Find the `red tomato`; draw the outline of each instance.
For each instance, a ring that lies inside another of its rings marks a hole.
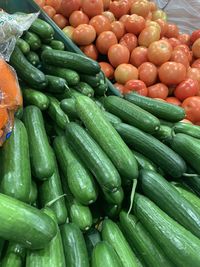
[[[194,80],[197,80],[199,84],[199,90],[200,88],[200,69],[196,68],[189,68],[187,72],[187,78],[190,78]]]
[[[124,15],[121,17],[120,17],[119,21],[125,24],[126,21],[129,16],[127,13],[126,15]]]
[[[136,14],[145,18],[146,18],[150,11],[150,8],[149,1],[145,0],[139,0],[141,1],[136,1],[131,7],[131,14]]]
[[[174,62],[164,62],[166,63],[162,64],[158,71],[159,77],[161,82],[167,85],[174,85],[178,84],[183,81],[186,77],[186,69],[184,65],[180,63]]]
[[[53,7],[46,5],[45,6],[44,5],[42,9],[47,13],[47,15],[51,18],[53,18],[55,16],[56,12],[56,11]]]
[[[64,16],[60,14],[56,14],[56,16],[55,14],[53,18],[52,18],[59,28],[63,29],[64,27],[68,25],[68,19],[64,17]]]
[[[176,38],[169,38],[168,41],[171,45],[174,49],[175,48],[179,45],[181,44],[180,40]]]
[[[195,123],[200,121],[200,96],[194,96],[192,97],[186,98],[182,104],[182,106],[185,110],[186,114],[186,119],[190,120],[191,122]]]
[[[98,56],[98,51],[95,45],[93,44],[89,44],[91,45],[81,46],[80,48],[83,52],[85,55],[94,60],[97,60]]]
[[[125,32],[125,27],[123,23],[124,22],[117,21],[115,21],[111,23],[111,32],[112,30],[115,34],[118,40],[124,36]]]
[[[170,61],[181,63],[186,67],[186,70],[189,66],[189,62],[187,54],[181,50],[174,50],[171,55]]]
[[[158,19],[154,22],[157,22],[159,24],[161,31],[160,35],[161,35],[162,38],[165,34],[167,30],[168,25],[167,25],[166,21],[165,21],[161,19]]]
[[[97,15],[101,15],[103,11],[103,1],[101,0],[82,0],[82,11],[86,14],[87,14],[89,18],[91,18]]]
[[[128,93],[132,91],[136,91],[137,93],[141,95],[146,96],[148,95],[148,90],[145,84],[145,83],[140,80],[130,80],[126,82],[125,87],[124,89],[126,93]]]
[[[192,47],[192,51],[195,58],[200,58],[200,38],[199,38],[193,43]]]
[[[148,49],[145,47],[139,46],[137,47],[131,52],[130,63],[137,67],[138,67],[143,63],[148,61],[148,59],[147,55]]]
[[[148,46],[155,41],[158,41],[160,38],[160,31],[157,27],[151,26],[149,26],[145,28],[140,34],[138,38],[138,42],[140,46],[150,47]]]
[[[80,25],[81,24],[87,24],[89,23],[89,19],[88,16],[81,11],[80,11],[76,10],[78,11],[73,11],[69,18],[69,22],[71,26],[76,27]]]
[[[175,97],[169,97],[165,99],[165,101],[171,104],[178,105],[176,106],[181,106],[181,102]]]
[[[58,11],[59,13],[68,18],[71,14],[73,11],[78,10],[80,9],[81,5],[81,0],[62,0],[61,3],[60,7]]]
[[[116,67],[123,63],[128,63],[129,61],[130,56],[130,52],[129,52],[128,48],[120,44],[115,44],[110,47],[108,51],[108,57],[109,61],[112,65],[112,66]]]
[[[130,64],[121,64],[115,69],[114,76],[116,81],[121,84],[125,84],[128,81],[133,79],[135,79],[133,80],[138,79],[138,72],[137,68],[136,68]]]
[[[200,29],[196,30],[191,34],[190,41],[192,45],[199,37],[200,39]]]
[[[102,32],[97,38],[96,42],[96,46],[98,50],[101,54],[107,54],[109,49],[112,45],[117,44],[117,39],[115,35],[112,31],[104,31],[106,32]]]
[[[188,34],[181,34],[178,36],[178,40],[182,43],[180,44],[184,44],[188,46],[190,45],[190,35]]]
[[[153,21],[160,19],[162,19],[166,21],[167,20],[167,16],[165,12],[159,9],[152,12],[152,20],[155,20]]]
[[[153,85],[149,87],[148,88],[148,97],[152,98],[156,98],[165,99],[167,98],[168,94],[169,93],[168,88],[165,84],[159,83]]]
[[[113,13],[109,11],[106,11],[102,13],[102,15],[108,18],[110,22],[111,22],[115,21],[115,17]]]
[[[197,94],[199,90],[199,85],[197,81],[190,78],[187,78],[187,79],[181,82],[176,88],[174,92],[174,94],[178,99],[182,101],[189,97],[197,95]]]
[[[130,53],[137,47],[137,38],[134,34],[130,33],[127,33],[120,39],[119,44],[126,46],[129,49]]]
[[[128,14],[130,7],[130,5],[128,0],[117,0],[119,1],[114,1],[110,2],[109,10],[114,14],[115,18],[119,19],[122,16],[126,14]]]
[[[93,27],[93,26],[86,24],[82,24],[75,28],[73,32],[72,38],[75,43],[79,45],[87,45],[91,44],[94,41],[96,37],[96,33],[94,28]]]
[[[200,59],[196,59],[192,64],[191,67],[194,68],[200,68]]]
[[[51,6],[52,7],[57,11],[58,11],[61,5],[62,0],[46,0],[45,5]]]
[[[103,6],[104,10],[108,10],[109,9],[110,1],[111,0],[103,0]]]
[[[144,82],[147,86],[153,85],[156,82],[157,78],[158,70],[157,72],[157,67],[153,64],[149,62],[144,62],[146,63],[141,64],[139,68],[138,67],[139,75],[139,79]]]
[[[125,28],[127,32],[132,33],[136,35],[140,34],[145,27],[145,19],[141,16],[139,16],[135,14],[132,15],[126,18],[125,23]]]
[[[168,23],[167,32],[166,30],[165,37],[170,38],[178,38],[179,34],[179,30],[177,26],[178,25],[176,25],[172,23]]]
[[[112,79],[114,76],[114,69],[109,63],[105,62],[99,62],[99,66],[100,64],[101,69],[104,73],[105,75],[108,79]]]
[[[119,83],[115,83],[114,85],[123,95],[124,91],[124,85],[123,85]]]
[[[98,35],[102,32],[106,31],[110,31],[111,29],[111,25],[109,19],[102,15],[98,15],[91,18],[91,19],[89,23],[89,24],[93,26],[96,31],[97,35]]]
[[[45,6],[45,0],[34,0],[34,1],[38,6],[43,7]]]
[[[159,40],[151,43],[148,49],[148,57],[149,61],[155,64],[156,65],[161,65],[169,60],[171,56],[172,52],[172,46],[167,41],[163,40]]]

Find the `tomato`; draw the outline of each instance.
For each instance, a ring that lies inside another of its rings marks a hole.
[[[112,66],[116,67],[123,63],[128,63],[129,61],[130,56],[130,52],[129,52],[128,48],[120,44],[115,44],[110,47],[108,51],[108,57],[109,61],[112,65]]]
[[[149,2],[150,10],[151,12],[152,10],[152,12],[157,10],[157,6],[156,3],[152,2]]]
[[[96,31],[97,35],[98,35],[102,32],[106,31],[110,31],[111,29],[111,25],[109,19],[102,15],[96,15],[98,16],[94,16],[90,21],[89,24],[93,26]]]
[[[121,17],[120,17],[119,21],[125,24],[126,21],[129,16],[127,13],[126,15],[124,15]]]
[[[128,0],[120,0],[116,1],[111,1],[110,3],[109,10],[114,14],[115,18],[119,19],[122,16],[126,14],[128,14],[128,13],[130,9],[130,5]]]
[[[73,11],[69,18],[69,22],[71,26],[76,27],[80,25],[81,24],[87,24],[89,23],[89,19],[88,16],[81,11]]]
[[[167,32],[166,30],[165,37],[170,38],[178,38],[179,34],[179,30],[176,24],[170,23],[168,23]]]
[[[179,34],[178,39],[181,43],[182,44],[184,44],[188,46],[190,45],[190,35],[188,34]]]
[[[199,38],[193,43],[192,47],[192,51],[195,58],[200,58],[200,38]]]
[[[191,62],[192,58],[192,54],[188,46],[183,44],[179,44],[181,45],[177,45],[174,49],[175,50],[180,50],[184,52],[186,54],[187,54],[189,62]]]
[[[157,67],[153,64],[149,62],[144,62],[146,63],[141,64],[139,68],[138,67],[139,75],[139,79],[143,81],[147,86],[153,85],[156,82],[157,78],[158,70],[157,72]]]
[[[115,17],[113,13],[109,11],[106,11],[102,13],[102,15],[108,18],[110,22],[111,22],[115,21]]]
[[[162,38],[165,34],[167,30],[168,25],[167,25],[166,21],[161,19],[158,19],[154,21],[157,22],[159,24],[161,31],[160,35],[161,35]]]
[[[100,64],[101,69],[104,73],[105,75],[108,79],[112,79],[114,76],[114,69],[109,63],[105,62],[99,62],[99,66]]]
[[[96,37],[96,33],[94,28],[93,27],[93,26],[86,24],[82,24],[80,25],[74,29],[73,33],[72,38],[75,43],[79,45],[88,45],[92,43],[95,39]]]
[[[125,32],[125,27],[123,22],[117,21],[115,21],[111,23],[111,32],[112,30],[115,34],[118,40],[124,36]]]
[[[189,66],[189,62],[188,57],[186,53],[180,50],[174,50],[171,55],[170,61],[181,63],[186,67],[186,70]]]
[[[200,96],[194,96],[192,97],[186,98],[182,104],[182,106],[185,110],[186,114],[186,119],[187,119],[194,123],[199,122],[200,122]]]
[[[161,65],[158,71],[159,77],[161,82],[167,85],[174,85],[178,84],[183,81],[186,77],[186,69],[184,65],[180,63],[174,62],[165,62],[165,63]]]
[[[45,0],[34,0],[34,1],[38,6],[43,7],[45,6]]]
[[[55,14],[53,18],[52,18],[55,23],[56,23],[58,27],[62,29],[69,24],[68,21],[67,17],[66,19],[62,14],[56,14],[56,16]]]
[[[176,106],[181,106],[181,102],[175,97],[169,97],[165,99],[165,101],[171,104],[178,105]]]
[[[103,6],[104,10],[108,10],[109,9],[110,1],[112,0],[103,0]]]
[[[120,39],[119,44],[126,46],[129,50],[131,54],[132,50],[136,48],[137,46],[137,38],[134,34],[130,33],[127,33]]]
[[[152,14],[152,20],[155,20],[153,21],[160,19],[164,20],[165,22],[167,20],[167,16],[165,12],[161,10],[158,9],[158,10],[153,11]]]
[[[121,64],[115,69],[114,76],[116,81],[121,84],[125,84],[127,81],[132,80],[138,79],[138,72],[137,68],[133,66],[130,64]]]
[[[190,78],[194,80],[197,80],[199,84],[199,91],[200,89],[200,69],[196,68],[188,68],[187,74],[187,78]]]
[[[157,27],[159,30],[161,34],[161,28],[159,24],[157,22],[149,20],[146,20],[145,25],[145,27],[152,26]]]
[[[58,11],[61,5],[62,0],[46,0],[45,5],[51,6],[52,7],[57,11]]]
[[[196,59],[192,64],[191,67],[194,68],[200,68],[200,59]]]
[[[159,40],[159,41],[152,42],[148,48],[148,57],[149,61],[155,64],[156,65],[161,65],[169,60],[172,54],[172,46],[167,41],[163,40]]]
[[[107,54],[109,49],[112,45],[117,44],[117,39],[115,35],[112,31],[104,31],[106,32],[102,32],[97,38],[96,42],[96,46],[98,50],[101,54]]]
[[[186,119],[184,119],[179,122],[187,123],[192,124],[194,124],[192,122]]]
[[[169,93],[168,88],[165,84],[161,83],[158,83],[153,85],[149,87],[148,88],[148,97],[152,98],[156,98],[165,99],[167,98],[168,94]]]
[[[174,49],[175,48],[179,45],[181,44],[180,40],[176,38],[169,38],[168,41],[171,45]]]
[[[70,26],[66,26],[65,29],[64,27],[62,31],[71,39],[72,39],[73,31],[74,31],[74,27]]]
[[[82,50],[85,55],[94,60],[97,60],[98,56],[98,51],[95,45],[93,44],[89,44],[91,45],[88,45],[80,47],[81,51]]]
[[[56,11],[53,7],[46,5],[45,6],[44,5],[42,9],[47,13],[47,15],[51,18],[53,18],[55,16],[56,12]]]
[[[137,47],[131,52],[130,63],[137,67],[138,67],[143,63],[148,61],[147,53],[148,49],[145,47],[139,46]]]
[[[197,81],[190,78],[187,78],[187,79],[181,82],[176,88],[174,92],[174,94],[178,99],[182,101],[189,97],[197,95],[197,94],[199,90],[199,85]]]
[[[200,29],[196,30],[191,34],[190,41],[191,45],[198,39],[200,38]]]
[[[136,91],[139,94],[143,96],[147,96],[148,94],[148,90],[145,84],[145,83],[140,80],[130,80],[126,82],[124,90],[126,94],[127,93],[128,93],[132,91]]]
[[[104,10],[103,9],[103,1],[101,0],[82,0],[82,11],[86,14],[87,14],[89,18],[91,18],[97,15],[101,15]]]
[[[141,1],[136,1],[131,7],[131,14],[136,14],[145,18],[146,18],[150,11],[150,6],[148,1],[146,0],[139,0]]]
[[[123,85],[119,83],[114,83],[114,85],[123,95],[124,91],[124,85]]]
[[[60,7],[58,11],[59,13],[68,18],[71,14],[73,11],[78,10],[80,9],[81,5],[81,0],[62,0],[61,3]]]
[[[141,16],[139,16],[135,14],[134,14],[130,16],[125,20],[125,28],[127,32],[132,33],[136,35],[140,34],[145,27],[145,19]]]
[[[140,46],[143,46],[148,47],[152,42],[157,41],[160,39],[160,31],[157,27],[151,26],[149,26],[145,28],[144,29],[140,34],[138,38],[138,42]]]

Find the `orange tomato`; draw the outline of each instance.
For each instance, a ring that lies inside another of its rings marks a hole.
[[[157,98],[164,99],[164,101],[167,97],[169,92],[168,93],[168,88],[165,84],[159,83],[153,85],[149,87],[148,88],[148,96],[151,98]]]
[[[106,31],[110,31],[111,29],[111,24],[108,18],[102,15],[97,15],[90,19],[90,20],[89,24],[93,26],[96,31],[97,35],[98,35],[102,32]]]
[[[148,57],[149,61],[155,64],[156,65],[161,65],[166,62],[171,58],[172,52],[172,47],[169,42],[168,42],[164,40],[160,40],[158,41],[152,42],[148,48]]]
[[[103,32],[97,37],[96,42],[96,46],[98,50],[101,54],[107,54],[109,49],[112,45],[117,44],[117,39],[115,35],[112,31],[107,31]]]
[[[58,11],[61,5],[62,0],[46,0],[45,6],[46,5],[48,5],[52,7],[57,11]]]
[[[149,26],[145,28],[144,29],[140,34],[138,38],[138,42],[140,46],[150,47],[148,46],[155,41],[158,41],[160,38],[160,31],[157,27],[151,26]]]
[[[200,59],[196,59],[192,64],[191,67],[194,68],[200,68]]]
[[[134,34],[130,33],[127,33],[120,39],[119,44],[126,46],[129,49],[130,53],[137,47],[137,38]]]
[[[114,83],[114,85],[123,95],[124,91],[124,85],[123,85],[119,83]]]
[[[193,43],[192,47],[192,51],[195,58],[200,58],[200,38],[199,38]]]
[[[156,22],[151,20],[146,20],[145,25],[145,27],[152,26],[157,27],[159,30],[161,34],[161,29],[160,25]]]
[[[180,45],[181,45],[181,43],[179,39],[172,37],[174,38],[169,38],[168,41],[171,45],[174,49],[175,48]]]
[[[130,52],[129,52],[128,48],[120,44],[115,44],[110,47],[108,51],[108,57],[109,61],[112,65],[112,66],[116,67],[123,63],[128,63],[129,61],[130,56]]]
[[[97,15],[98,15],[102,14],[103,10],[103,1],[101,0],[82,0],[82,11],[86,14],[87,14],[89,18],[91,18]]]
[[[156,82],[158,73],[157,68],[155,65],[149,62],[144,62],[146,63],[141,64],[138,69],[139,75],[139,79],[144,82],[147,86],[153,85]]]
[[[110,22],[112,22],[116,20],[114,14],[113,13],[109,11],[106,11],[102,13],[102,15],[108,18]]]
[[[159,75],[159,78],[161,82],[167,85],[176,85],[182,82],[186,77],[186,68],[183,64],[169,61],[170,62],[165,62],[165,63],[161,65],[158,71]]]
[[[0,135],[1,133],[1,129],[3,129],[6,124],[7,123],[9,118],[8,113],[6,108],[4,108],[0,107]],[[1,134],[0,136],[1,138]]]
[[[157,6],[156,3],[152,2],[149,2],[150,10],[152,12],[157,10]]]
[[[158,9],[152,12],[152,20],[154,20],[154,21],[158,19],[162,19],[166,21],[167,20],[167,16],[165,12],[159,9]]]
[[[178,38],[179,34],[179,30],[177,26],[178,25],[176,25],[172,23],[168,23],[167,30],[165,34],[165,37],[170,38]]]
[[[47,15],[51,18],[53,18],[55,16],[56,12],[56,11],[53,7],[46,5],[45,6],[44,5],[42,9],[47,13]]]
[[[175,97],[168,97],[164,100],[167,102],[171,104],[178,105],[176,106],[181,106],[181,104],[180,100]]]
[[[71,39],[72,39],[73,31],[74,31],[74,27],[71,26],[67,26],[61,30],[70,38]]]
[[[111,23],[111,31],[114,32],[118,40],[125,34],[125,27],[123,23],[124,22],[117,21],[115,21]]]
[[[187,74],[187,78],[190,78],[194,80],[197,80],[199,85],[199,91],[200,89],[200,69],[198,68],[188,68]]]
[[[53,18],[52,18],[59,28],[63,29],[64,27],[68,25],[68,19],[66,18],[61,14],[56,14],[56,16],[55,14]]]
[[[81,45],[88,45],[92,43],[95,40],[96,36],[96,32],[93,26],[86,24],[82,24],[75,28],[72,35],[73,42],[74,41],[76,44]]]
[[[103,0],[103,4],[104,10],[108,10],[109,9],[110,1],[112,0]]]
[[[81,11],[76,10],[78,11],[73,11],[70,16],[69,18],[69,22],[71,26],[76,27],[80,25],[81,24],[87,24],[89,23],[89,19],[88,16]]]
[[[148,49],[145,47],[139,46],[137,47],[131,52],[130,63],[137,67],[138,67],[143,63],[148,61],[148,59],[147,55]]]
[[[159,24],[161,31],[160,35],[161,35],[162,38],[165,34],[167,30],[168,25],[167,25],[166,21],[161,19],[158,19],[154,21],[157,22]]]
[[[109,63],[105,62],[99,62],[99,64],[101,68],[101,69],[105,75],[108,79],[112,79],[114,76],[114,69]]]
[[[140,34],[145,27],[145,19],[141,16],[139,16],[135,14],[132,15],[126,18],[125,23],[125,28],[127,32],[132,33],[136,35]]]
[[[45,6],[45,0],[34,0],[34,1],[38,6],[43,7]]]
[[[170,61],[172,61],[176,62],[181,63],[187,68],[189,67],[189,62],[187,54],[183,51],[179,50],[174,50],[171,55]]]
[[[137,80],[138,78],[138,72],[137,68],[133,66],[130,64],[121,64],[115,69],[114,76],[116,81],[121,84],[125,84],[127,81],[132,80]]]
[[[125,24],[126,21],[129,16],[130,15],[126,14],[124,15],[121,17],[120,17],[119,21]]]
[[[59,7],[58,13],[59,13],[68,18],[69,18],[69,17],[73,11],[78,10],[80,9],[81,5],[81,0],[62,0],[62,1],[60,5],[60,9]]]
[[[182,106],[185,110],[186,114],[186,119],[187,119],[194,123],[200,122],[200,96],[193,96],[193,97],[186,98],[182,104]]]
[[[130,9],[130,4],[128,0],[117,0],[119,1],[114,1],[110,2],[109,10],[114,14],[115,18],[119,19],[121,17],[126,14],[128,14],[128,13]]]
[[[146,18],[150,11],[150,8],[149,1],[145,0],[141,0],[139,1],[138,1],[134,3],[133,4],[131,7],[131,14],[136,14],[145,18]]]
[[[179,34],[178,39],[181,43],[182,44],[184,44],[188,46],[190,45],[190,35],[188,34]]]
[[[98,51],[95,45],[93,44],[89,44],[91,45],[81,46],[80,48],[83,52],[85,55],[94,60],[97,60],[98,56]]]

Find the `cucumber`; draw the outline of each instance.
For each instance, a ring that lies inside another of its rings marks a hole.
[[[25,202],[29,202],[29,196],[31,189],[31,171],[29,155],[29,149],[27,132],[25,127],[23,123],[19,120],[15,119],[13,131],[11,137],[5,142],[4,146],[0,149],[1,167],[0,165],[1,178],[0,191],[4,194],[8,195]]]
[[[126,94],[124,97],[125,99],[151,113],[157,117],[164,120],[171,122],[177,122],[185,118],[185,113],[184,109],[175,105],[158,100],[139,95],[140,94],[134,93],[129,93],[131,94]]]
[[[47,85],[47,81],[45,75],[41,71],[36,68],[30,63],[29,62],[18,47],[16,46],[11,56],[10,61],[11,65],[13,66],[16,71],[18,75],[21,79],[32,87],[38,89],[36,90],[40,90],[46,87]]]
[[[51,44],[49,43],[54,39],[53,35],[52,37],[45,39],[42,40],[43,44],[47,45]],[[53,49],[52,48],[52,50],[53,50]]]
[[[51,152],[51,148],[49,144],[46,132],[44,127],[44,123],[42,115],[40,109],[35,106],[29,106],[24,109],[23,119],[28,135],[30,152],[30,156],[31,164],[33,175],[37,178],[41,180],[45,180],[49,178],[53,175],[55,167],[54,164],[54,160]]]
[[[97,143],[101,146],[104,151],[110,158],[122,176],[130,180],[137,178],[138,174],[138,168],[136,160],[134,156],[109,121],[106,119],[104,114],[95,103],[94,101],[89,98],[84,96],[76,97],[76,108],[78,115],[85,125]]]
[[[32,51],[38,50],[41,46],[41,41],[38,35],[34,33],[27,31],[23,37],[23,38],[29,45]]]
[[[82,94],[79,92],[71,88],[67,89],[66,89],[63,94],[57,94],[55,95],[58,100],[60,101],[64,99],[68,99],[71,98],[73,99],[77,97],[77,96],[81,96]]]
[[[104,114],[108,121],[113,125],[117,124],[122,122],[122,120],[118,117],[111,113],[106,111],[104,111]]]
[[[68,99],[64,99],[60,102],[60,106],[63,111],[71,118],[73,119],[77,119],[78,117],[77,112],[76,114],[75,99],[71,98],[66,98]]]
[[[135,150],[149,158],[153,162],[158,166],[165,172],[175,178],[181,177],[186,170],[186,165],[184,160],[176,153],[171,149],[161,142],[154,137],[134,127],[127,124],[122,123],[116,125],[115,128],[125,141],[128,145],[133,146]]]
[[[52,38],[54,34],[54,30],[52,26],[48,23],[45,21],[38,18],[32,23],[32,24],[30,28],[28,29],[32,32],[33,32],[39,36],[43,39],[50,39]]]
[[[152,267],[152,266],[157,267],[163,266],[167,267],[171,267],[174,266],[166,256],[162,250],[142,224],[136,217],[131,214],[128,215],[125,211],[121,211],[120,214],[120,224],[122,231],[124,234],[132,249],[138,253],[142,258],[142,259],[145,263],[145,266]]]
[[[100,72],[100,65],[95,61],[89,58],[82,55],[73,53],[71,52],[55,50],[47,50],[42,53],[42,61],[46,64],[54,65],[55,66],[67,68],[80,72],[92,75]]]
[[[61,169],[65,179],[67,180],[69,188],[73,195],[78,201],[84,205],[87,205],[92,203],[96,201],[98,194],[96,185],[92,176],[69,146],[64,136],[59,136],[54,139],[54,141],[53,145],[55,153]]]
[[[189,135],[195,138],[196,138],[200,139],[200,126],[195,125],[187,123],[179,122],[175,124],[174,123],[173,129],[175,133],[181,133]]]
[[[2,252],[4,248],[5,242],[5,240],[1,238],[0,239],[0,258],[2,258],[2,254],[4,254]]]
[[[138,218],[144,226],[154,238],[159,245],[163,250],[169,259],[173,262],[175,266],[180,267],[187,267],[191,266],[198,267],[200,264],[200,254],[198,253],[198,249],[200,246],[200,240],[190,232],[183,227],[171,218],[154,204],[154,203],[147,198],[143,196],[136,193],[135,195],[133,212]]]
[[[25,254],[25,249],[20,245],[15,243],[9,242],[9,243],[6,250],[4,254],[4,256],[1,262],[1,267],[22,267],[24,262]]]
[[[65,46],[63,42],[58,40],[52,40],[49,45],[53,48],[53,49],[58,50],[64,51],[65,50]]]
[[[103,267],[107,266],[114,267],[122,267],[122,265],[118,256],[115,251],[109,243],[104,241],[100,241],[95,247],[92,254],[92,262],[91,266],[94,267]]]
[[[84,82],[88,83],[92,88],[98,87],[101,83],[101,79],[97,73],[97,75],[83,74],[81,72],[80,76],[80,80],[83,82]]]
[[[137,263],[137,259],[130,247],[124,236],[119,228],[116,223],[109,219],[105,219],[103,222],[102,232],[102,236],[103,240],[108,242],[112,247],[115,251],[120,259],[122,266],[127,267],[131,267],[138,266]]]
[[[108,203],[104,202],[106,203],[103,203],[103,209],[105,216],[110,218],[111,219],[117,219],[122,208],[122,206],[120,203],[119,205]]]
[[[185,159],[186,162],[199,174],[200,174],[200,141],[197,139],[191,136],[185,135],[187,134],[177,133],[173,138],[170,143],[172,149]]]
[[[49,105],[49,100],[47,96],[43,93],[39,91],[30,88],[26,88],[22,90],[23,95],[23,99],[24,99],[26,105],[32,105],[36,106],[42,111],[47,109]]]
[[[163,120],[164,119],[159,119],[161,125],[167,126],[171,128],[173,127],[175,123]]]
[[[114,192],[109,192],[109,193],[105,191],[103,192],[104,196],[103,196],[106,201],[111,204],[120,205],[122,202],[124,198],[124,192],[122,188],[120,187],[117,191],[113,193]]]
[[[93,250],[97,243],[101,242],[101,237],[100,232],[95,228],[93,227],[89,229],[84,235],[85,242],[87,249],[88,253],[89,261],[91,261],[92,255]]]
[[[48,85],[45,90],[46,91],[48,92],[57,94],[57,93],[61,94],[59,93],[64,93],[65,89],[67,88],[67,84],[65,79],[59,77],[48,75],[46,75],[46,78],[48,82]]]
[[[37,53],[33,51],[30,51],[26,56],[27,60],[34,66],[37,67],[40,63],[40,59]]]
[[[23,246],[27,248],[34,249],[41,249],[45,247],[55,235],[57,230],[56,229],[56,225],[54,221],[48,216],[41,211],[29,205],[11,197],[6,195],[0,194],[0,207],[1,211],[0,215],[1,225],[0,232],[0,236],[7,240],[13,241],[19,243]],[[14,220],[11,218],[15,218]]]
[[[200,181],[199,177],[189,177],[189,180],[188,177],[182,177],[182,179],[187,186],[189,186],[200,198]]]
[[[87,250],[83,235],[79,228],[78,228],[76,224],[72,223],[67,223],[69,224],[65,224],[60,227],[61,231],[63,246],[65,254],[66,264],[67,267],[76,267],[74,266],[81,267],[90,267],[89,262]]]
[[[27,252],[26,261],[26,267],[36,267],[45,266],[66,267],[64,251],[60,231],[57,225],[56,225],[57,231],[56,235],[49,244],[47,244],[43,250],[29,251]],[[44,213],[45,213],[56,223],[56,217],[53,211],[49,209],[45,208],[47,209],[44,209]]]
[[[67,140],[76,153],[87,167],[93,174],[97,180],[100,186],[103,190],[107,190],[109,192],[115,192],[121,185],[121,180],[119,175],[116,169],[110,160],[104,152],[99,146],[82,127],[75,123],[72,122],[67,125],[66,130],[66,134]]]
[[[143,155],[135,151],[133,152],[138,163],[139,167],[139,168],[144,169],[151,170],[156,172],[157,171],[157,167],[153,162]]]
[[[17,111],[15,113],[15,118],[19,119],[20,121],[22,119],[23,115],[23,107],[19,107]]]
[[[100,84],[95,87],[94,86],[95,96],[105,96],[105,92],[106,93],[108,89],[108,85],[106,79],[106,78],[103,72],[102,71],[97,74],[99,76],[100,80]]]
[[[64,136],[65,133],[63,129],[61,128],[56,124],[54,124],[53,129],[55,132],[55,136],[53,137],[58,136]]]
[[[173,134],[172,128],[169,127],[165,125],[160,125],[160,128],[154,133],[153,134],[154,138],[155,137],[162,142],[167,144],[171,141],[172,137],[172,132]]]
[[[48,45],[42,44],[40,48],[40,54],[45,50],[52,50],[53,48],[52,47]]]
[[[30,45],[24,40],[20,38],[18,39],[17,40],[16,45],[18,46],[23,54],[26,55],[30,52]]]
[[[29,202],[28,203],[32,205],[32,204],[36,202],[38,194],[37,186],[35,182],[33,181],[32,180],[31,187],[31,188],[29,196]]]
[[[123,97],[123,95],[121,93],[113,84],[109,79],[106,79],[106,81],[108,85],[108,89],[107,94],[110,95],[115,95],[119,97]]]
[[[92,87],[88,84],[84,82],[80,82],[75,86],[73,86],[73,90],[74,89],[82,94],[87,96],[89,97],[93,97],[94,95],[94,91]]]
[[[155,116],[141,108],[128,101],[123,99],[116,96],[109,96],[104,99],[104,105],[107,110],[115,115],[119,117],[125,122],[138,128],[146,132],[151,133],[152,133],[158,130],[160,126],[160,122],[159,121]]]

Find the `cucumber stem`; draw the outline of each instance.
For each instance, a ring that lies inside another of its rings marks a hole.
[[[127,214],[129,215],[132,209],[134,199],[136,187],[137,185],[137,179],[135,179],[134,178],[131,192],[130,201],[130,206]]]
[[[195,177],[200,178],[200,175],[196,174],[184,173],[183,176],[186,177]]]
[[[64,195],[61,195],[54,199],[48,202],[45,206],[46,207],[50,207],[57,201],[63,197],[67,196],[65,195],[67,194],[62,194]]]

